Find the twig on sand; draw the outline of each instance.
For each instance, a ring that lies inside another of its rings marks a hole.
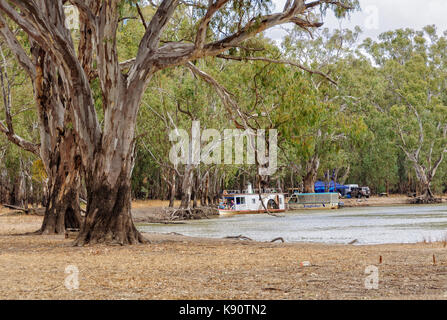
[[[171,225],[175,225],[186,224],[186,222],[178,221],[154,221],[156,222],[151,222],[151,224],[160,224]]]
[[[228,236],[224,238],[227,239],[233,239],[244,240],[253,241],[252,239],[242,235],[237,235],[239,236]]]
[[[252,241],[254,240],[250,238],[242,235],[237,235],[239,236],[227,236],[223,238],[226,239],[232,239],[243,240]],[[278,237],[276,238],[275,238],[270,241],[271,243],[275,242],[280,241],[284,243],[285,241],[282,237]]]

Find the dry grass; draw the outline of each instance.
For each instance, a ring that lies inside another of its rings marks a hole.
[[[12,212],[13,212],[13,211],[4,207],[0,205],[0,215],[3,215],[8,214]]]
[[[335,246],[314,244],[260,243],[244,241],[198,239],[172,235],[146,234],[153,244],[124,247],[110,247],[100,246],[76,248],[71,246],[71,241],[61,236],[22,236],[10,234],[36,230],[40,225],[42,217],[18,216],[10,217],[0,216],[0,299],[443,299],[447,298],[447,249],[440,243],[432,243],[407,245],[357,246]],[[378,290],[368,290],[364,288],[365,268],[371,264],[379,267],[380,285]],[[65,267],[73,265],[79,269],[79,289],[71,291],[65,287]],[[311,261],[311,267],[299,267],[302,261]],[[433,265],[433,255],[438,263]],[[380,255],[383,261],[379,264]]]
[[[424,237],[422,241],[423,244],[427,244],[438,243],[442,244],[444,248],[447,248],[447,232],[443,237],[434,239],[430,237]]]

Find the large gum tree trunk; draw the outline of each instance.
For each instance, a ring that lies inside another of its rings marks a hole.
[[[419,184],[421,191],[421,197],[423,201],[428,203],[430,202],[435,198],[433,193],[431,189],[432,176],[432,172],[427,172],[428,170],[422,166],[415,162],[414,167]]]
[[[431,187],[430,183],[426,183],[428,184],[423,184],[421,187],[422,193],[422,197],[428,201],[434,199],[434,195],[431,189]]]
[[[66,228],[79,229],[82,221],[79,197],[81,164],[73,131],[67,128],[63,129],[63,121],[66,116],[66,110],[61,98],[63,90],[57,80],[58,72],[47,53],[36,45],[32,49],[36,71],[36,76],[34,80],[34,87],[36,102],[40,117],[40,130],[41,142],[40,155],[45,167],[48,177],[48,192],[45,204],[46,209],[42,225],[37,233],[44,234],[63,234]]]
[[[97,243],[120,244],[120,245],[141,243],[145,242],[143,238],[134,225],[131,214],[131,187],[129,182],[125,179],[121,179],[120,182],[112,186],[105,181],[98,181],[88,185],[88,202],[87,213],[83,227],[78,237],[75,242],[76,245],[93,244]]]
[[[126,178],[128,173],[123,167],[123,171],[113,185],[104,177],[91,177],[91,182],[87,184],[88,200],[86,217],[80,233],[75,241],[75,245],[81,246],[87,244],[93,244],[100,243],[125,245],[130,244],[145,243],[145,240],[136,228],[133,222],[131,214],[131,188],[130,179]]]
[[[307,167],[307,172],[303,179],[303,192],[306,193],[314,193],[315,191],[315,183],[317,179],[317,175],[320,161],[318,157],[314,156],[308,164]]]
[[[431,179],[430,179],[425,175],[424,175],[420,178],[419,185],[420,183],[421,195],[423,201],[428,203],[432,201],[435,197],[431,189]]]
[[[131,179],[135,158],[135,121],[136,113],[129,113],[134,104],[139,104],[141,95],[127,92],[122,88],[118,93],[111,89],[110,97],[115,97],[115,101],[122,106],[115,110],[107,108],[104,115],[106,124],[100,145],[96,150],[93,157],[93,162],[85,165],[87,194],[88,194],[86,215],[79,234],[74,244],[78,246],[100,243],[125,245],[143,243],[148,243],[134,225],[131,213]]]
[[[315,191],[316,173],[313,171],[311,171],[307,173],[303,180],[303,183],[304,193],[314,193]]]

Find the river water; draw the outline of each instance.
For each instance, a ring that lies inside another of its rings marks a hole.
[[[345,244],[357,239],[356,244],[361,244],[414,243],[424,241],[439,241],[447,239],[447,205],[428,205],[426,206],[404,206],[347,208],[338,210],[324,211],[315,210],[287,212],[282,219],[266,215],[240,215],[202,220],[189,221],[184,224],[171,225],[155,224],[142,225],[138,227],[141,231],[150,232],[167,233],[174,232],[189,236],[213,238],[242,235],[258,241],[269,241],[277,237],[283,237],[286,242],[307,242]]]

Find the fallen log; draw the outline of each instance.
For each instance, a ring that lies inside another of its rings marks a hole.
[[[14,210],[20,211],[26,214],[31,214],[36,215],[43,216],[45,212],[45,208],[29,208],[27,209],[22,207],[6,204],[2,204],[2,206],[9,209]]]
[[[277,241],[281,241],[283,243],[286,241],[281,237],[276,237],[278,238],[274,238],[274,239],[270,241],[272,243]]]

